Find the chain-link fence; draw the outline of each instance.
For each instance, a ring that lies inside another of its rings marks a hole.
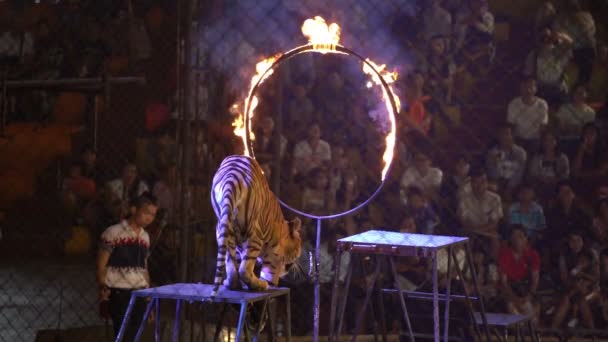
[[[243,153],[242,140],[233,133],[232,123],[242,109],[258,61],[307,43],[300,27],[306,19],[320,16],[341,26],[340,44],[398,74],[394,89],[401,100],[401,112],[397,114],[397,154],[379,197],[354,215],[323,222],[319,279],[321,283],[321,335],[327,335],[336,239],[373,228],[405,232],[469,236],[484,298],[490,311],[533,314],[545,333],[563,333],[562,327],[597,328],[606,322],[604,294],[606,232],[600,209],[593,211],[605,181],[602,137],[605,132],[603,112],[606,49],[600,42],[606,9],[592,1],[579,11],[568,3],[543,4],[539,1],[416,0],[298,1],[186,1],[125,1],[0,2],[0,76],[2,112],[0,151],[0,340],[112,340],[114,333],[111,317],[99,300],[98,251],[119,248],[106,229],[135,213],[132,201],[148,190],[160,201],[154,222],[147,226],[150,286],[187,282],[212,283],[216,263],[215,218],[209,202],[211,178],[226,155]],[[257,91],[259,103],[252,120],[253,150],[276,194],[289,205],[317,216],[344,211],[366,200],[380,184],[387,120],[382,98],[361,70],[361,63],[342,54],[301,54],[280,65]],[[284,278],[280,285],[292,288],[292,334],[310,336],[313,328],[313,287],[310,256],[315,244],[314,222],[304,220],[300,269]],[[372,259],[355,257],[345,330],[372,333],[375,324],[370,320],[355,328],[355,307],[359,304],[374,266]],[[381,278],[387,285],[396,280],[410,291],[429,291],[428,263],[406,258],[397,264],[398,280],[386,275]],[[195,304],[185,310],[183,339],[199,340],[210,333],[216,314]],[[595,301],[571,302],[578,310],[562,305],[568,284],[580,278],[561,279],[559,273],[579,266],[590,276],[581,293]],[[429,303],[410,299],[407,305],[419,333],[432,330]],[[400,331],[399,309],[387,301],[389,330]],[[170,336],[174,309],[162,309],[163,338]],[[526,243],[526,265],[507,261]],[[587,86],[589,99],[569,97],[580,83]],[[582,235],[590,253],[582,255],[573,247]],[[276,333],[283,334],[284,321],[278,319]],[[580,334],[601,334],[596,330],[577,329]],[[466,336],[466,326],[450,333]],[[564,154],[554,153],[556,141]],[[563,242],[569,235],[570,249]]]

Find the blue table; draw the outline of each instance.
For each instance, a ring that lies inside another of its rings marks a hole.
[[[179,320],[182,302],[207,302],[225,304],[235,304],[240,305],[240,311],[236,334],[236,342],[240,340],[246,316],[248,304],[263,301],[262,318],[266,313],[271,299],[284,296],[286,300],[286,341],[291,342],[290,288],[274,288],[261,292],[231,291],[222,287],[216,297],[210,298],[214,286],[207,284],[181,283],[133,291],[119,333],[116,338],[116,342],[122,341],[127,326],[137,297],[150,298],[144,316],[134,341],[139,341],[146,322],[153,307],[156,311],[155,332],[155,341],[160,341],[160,299],[176,300],[176,314],[173,332],[173,342],[179,341]],[[256,341],[261,331],[259,326],[253,340]]]

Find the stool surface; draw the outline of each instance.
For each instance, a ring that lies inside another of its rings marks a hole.
[[[411,247],[416,248],[439,249],[454,245],[463,243],[467,241],[468,237],[460,237],[433,235],[417,234],[403,233],[378,230],[371,230],[366,232],[354,235],[344,238],[338,240],[338,244],[377,245],[396,247]]]
[[[191,301],[201,301],[209,299],[215,285],[208,284],[180,283],[176,284],[166,285],[158,287],[144,289],[133,291],[133,294],[140,297],[148,297],[164,299],[186,300]],[[237,291],[229,290],[223,286],[221,286],[217,296],[210,301],[214,302],[239,304],[246,303],[251,303],[288,294],[290,288],[271,288],[266,291],[260,291],[256,292],[250,291]]]
[[[530,320],[529,316],[513,314],[497,313],[486,313],[486,317],[488,325],[490,326],[509,327]],[[476,324],[483,324],[480,313],[475,311],[474,315]]]

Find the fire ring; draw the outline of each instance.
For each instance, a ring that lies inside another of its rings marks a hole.
[[[258,65],[258,75],[257,80],[252,81],[252,86],[245,102],[244,119],[244,144],[246,154],[255,158],[251,136],[251,121],[252,113],[257,105],[257,99],[255,95],[259,87],[264,80],[269,77],[275,67],[293,57],[300,54],[313,52],[322,53],[333,53],[350,55],[356,58],[363,63],[363,71],[367,74],[371,74],[376,84],[381,85],[391,125],[390,130],[386,138],[386,146],[383,159],[385,164],[382,173],[381,182],[374,192],[363,202],[348,210],[335,214],[319,216],[303,212],[290,206],[278,198],[279,202],[286,208],[297,214],[310,218],[320,220],[338,218],[355,212],[361,209],[371,202],[380,192],[383,187],[386,180],[386,176],[390,171],[396,150],[396,115],[399,111],[400,103],[381,71],[385,66],[379,67],[374,63],[355,52],[339,44],[324,44],[320,46],[318,44],[310,43],[295,48],[281,55],[270,63],[265,64],[261,71]]]

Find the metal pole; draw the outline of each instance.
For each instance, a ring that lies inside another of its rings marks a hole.
[[[315,251],[314,274],[313,278],[314,280],[314,299],[313,318],[314,322],[313,329],[313,342],[318,342],[319,336],[319,330],[320,308],[320,281],[319,277],[320,259],[320,250],[321,228],[321,220],[319,217],[317,220],[316,238]],[[335,265],[335,267],[339,267],[339,265]]]
[[[3,67],[0,71],[1,92],[0,97],[0,137],[5,137],[5,133],[7,117],[7,77],[7,68]]]

